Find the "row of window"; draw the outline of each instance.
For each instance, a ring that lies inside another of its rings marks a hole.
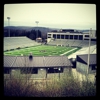
[[[53,34],[53,38],[61,39],[59,38],[64,39],[76,39],[83,40],[83,35],[57,35]],[[50,34],[49,36],[48,34],[48,38],[51,38]]]
[[[38,74],[38,68],[21,68],[20,71],[21,74]],[[63,72],[63,68],[62,67],[60,68],[48,68],[46,69],[47,73],[62,73]],[[10,74],[11,70],[12,69],[7,68],[4,68],[4,74]],[[15,70],[16,70],[16,69],[15,68]]]

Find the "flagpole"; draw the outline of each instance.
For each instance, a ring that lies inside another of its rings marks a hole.
[[[90,56],[90,46],[91,38],[91,34],[92,28],[90,28],[89,35],[89,46],[88,59],[88,70],[89,68]],[[87,69],[87,73],[88,75],[88,71]]]

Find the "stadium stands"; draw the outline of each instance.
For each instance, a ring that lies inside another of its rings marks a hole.
[[[69,39],[71,40],[67,39],[66,40],[64,39],[56,39],[55,41],[51,41],[47,43],[50,45],[59,45],[70,46],[83,47],[88,47],[89,41],[87,40],[73,40]],[[91,46],[94,45],[96,45],[96,42],[95,41],[91,41]]]
[[[68,56],[68,59],[72,58],[76,58],[77,55],[82,54],[88,54],[89,52],[89,47],[88,46],[86,47],[81,47],[83,48],[78,51]],[[96,45],[92,45],[94,46],[90,46],[90,54],[96,54]]]
[[[74,40],[73,44],[71,45],[74,46],[81,46],[79,45],[83,42],[80,40]]]
[[[40,45],[40,43],[35,42],[35,41],[30,39],[26,37],[4,37],[4,51],[7,50],[9,50],[19,48],[27,47],[31,46]]]

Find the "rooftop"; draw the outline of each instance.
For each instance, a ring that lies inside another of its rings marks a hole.
[[[63,67],[72,66],[72,64],[69,59],[65,56],[50,56],[46,57],[48,56],[44,57],[45,56],[41,57],[39,56],[35,57],[37,56],[33,57],[32,61],[31,59],[30,61],[28,56],[15,56],[17,57],[13,56],[4,56],[4,67]]]
[[[88,54],[84,54],[82,55],[77,55],[77,60],[83,61],[84,63],[88,64]],[[97,64],[96,61],[96,54],[90,54],[90,58],[89,65],[96,64]]]

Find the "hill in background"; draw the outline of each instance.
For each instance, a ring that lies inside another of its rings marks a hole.
[[[55,28],[40,27],[34,27],[22,26],[10,26],[10,29],[13,30],[24,30],[28,31],[35,30],[39,30],[44,33],[50,32],[54,30],[59,30]],[[4,26],[4,31],[8,29],[8,26],[6,26],[5,28]]]
[[[56,30],[60,30],[60,28],[54,28],[42,27],[38,27],[24,26],[10,26],[10,29],[13,30],[24,30],[28,31],[35,30],[39,30],[43,33],[51,32],[52,31]],[[76,30],[82,32],[88,32],[90,30],[81,30],[73,29],[71,30]],[[9,28],[8,27],[9,26],[4,27],[4,31],[5,31]],[[67,28],[67,30],[68,30],[68,29]]]

